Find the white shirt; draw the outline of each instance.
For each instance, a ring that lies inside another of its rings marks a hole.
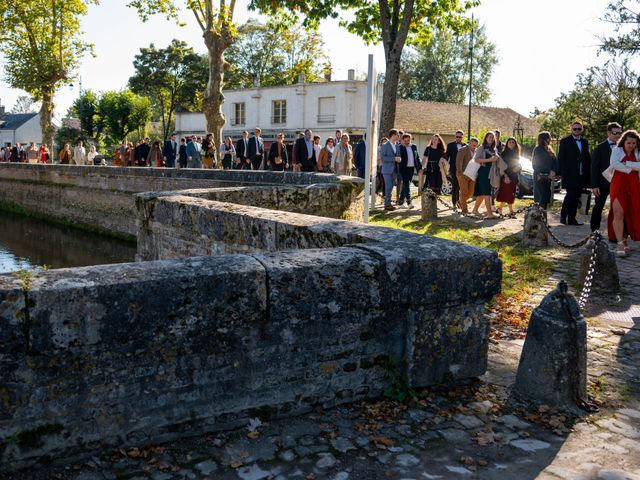
[[[398,155],[397,154],[396,145],[394,142],[389,141],[390,145],[391,144],[394,154]]]
[[[407,167],[413,167],[415,166],[414,159],[414,155],[411,145],[405,147],[406,149],[408,161],[407,159]]]

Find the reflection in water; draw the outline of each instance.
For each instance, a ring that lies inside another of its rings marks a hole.
[[[0,211],[0,272],[9,272],[46,265],[50,268],[60,268],[129,262],[134,261],[136,247],[132,243],[68,227],[61,226],[19,215]]]

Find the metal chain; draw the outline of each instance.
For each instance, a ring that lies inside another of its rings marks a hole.
[[[590,257],[589,264],[582,289],[579,296],[578,303],[581,309],[585,308],[587,302],[590,294],[596,266],[597,250],[599,243],[603,241],[603,237],[599,231],[595,231],[590,236],[593,240],[593,245]]]
[[[469,213],[465,213],[460,210],[456,205],[450,204],[443,200],[441,196],[437,195],[433,190],[428,187],[423,188],[423,193],[426,192],[430,196],[435,197],[438,202],[447,209],[451,210],[456,213],[464,217],[471,218],[482,221],[491,219],[483,217],[479,217],[475,215]],[[512,213],[506,214],[495,214],[496,217],[502,219],[511,219],[516,218],[516,216],[530,209],[536,203],[533,203],[516,210]]]
[[[571,249],[576,249],[581,247],[585,245],[590,239],[594,238],[595,231],[593,232],[583,239],[574,244],[570,244],[566,243],[558,238],[552,231],[548,223],[547,218],[544,211],[540,205],[535,204],[541,211],[541,216],[543,220],[543,224],[549,235],[558,245],[564,248]]]

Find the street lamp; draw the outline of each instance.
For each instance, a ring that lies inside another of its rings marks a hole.
[[[523,140],[524,129],[521,122],[521,117],[522,116],[518,115],[513,130],[513,134],[514,138],[519,138],[519,142],[522,146]]]
[[[472,102],[472,94],[473,72],[473,54],[474,32],[474,16],[472,12],[471,25],[471,32],[469,52],[470,54],[469,77],[469,90],[468,113],[468,124],[467,135],[470,140],[471,137],[471,124]]]

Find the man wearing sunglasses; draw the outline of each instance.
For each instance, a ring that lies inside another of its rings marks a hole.
[[[590,165],[591,161],[588,141],[582,137],[583,129],[581,122],[575,121],[571,127],[571,135],[560,140],[558,155],[558,161],[560,174],[562,178],[562,186],[567,191],[562,206],[560,220],[561,223],[567,225],[583,225],[576,217],[579,200],[583,189],[588,189],[591,185],[591,172]]]
[[[610,184],[601,173],[610,166],[610,157],[613,146],[616,146],[622,135],[622,126],[616,122],[612,122],[607,125],[607,139],[601,143],[593,150],[591,160],[591,190],[596,198],[591,217],[590,224],[592,231],[599,230],[601,222],[603,209],[609,193]]]

